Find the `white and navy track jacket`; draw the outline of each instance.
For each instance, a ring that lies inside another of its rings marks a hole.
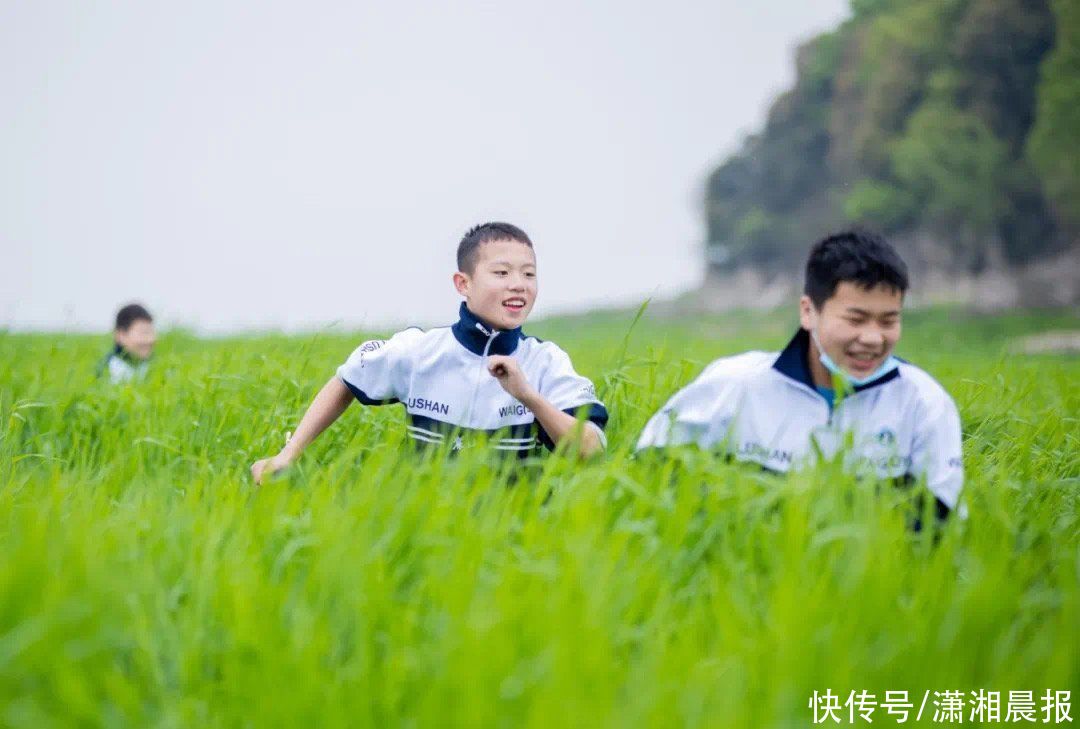
[[[815,388],[808,368],[809,334],[801,329],[780,354],[754,351],[713,361],[696,379],[673,396],[647,424],[637,444],[638,449],[693,443],[705,449],[720,448],[737,460],[755,462],[770,470],[786,471],[814,460],[816,443],[823,457],[832,458],[844,443],[846,433],[854,435],[852,447],[844,456],[846,465],[854,472],[907,482],[925,476],[941,517],[957,507],[963,483],[960,422],[955,404],[945,390],[926,372],[907,363],[873,381],[855,388],[833,408]]]
[[[529,382],[555,407],[574,416],[584,407],[584,417],[602,434],[608,415],[591,382],[575,372],[568,355],[557,345],[524,335],[520,328],[502,331],[489,329],[462,303],[456,324],[426,331],[414,327],[395,334],[389,339],[363,342],[337,371],[337,375],[363,405],[405,404],[408,435],[420,446],[437,446],[447,443],[455,449],[468,444],[469,433],[480,431],[492,436],[491,447],[524,457],[538,452],[540,444],[553,449],[554,443],[535,419],[533,413],[506,392],[486,368],[489,355],[513,355]]]
[[[138,361],[126,353],[120,345],[116,344],[113,350],[106,358],[102,360],[97,369],[97,376],[101,377],[107,374],[112,384],[117,384],[144,379],[149,367],[149,361]]]

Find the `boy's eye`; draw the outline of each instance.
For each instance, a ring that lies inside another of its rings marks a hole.
[[[507,275],[508,272],[504,270],[498,270],[494,272],[496,273],[494,274],[501,276]]]
[[[535,278],[536,274],[533,272],[526,272],[525,275],[528,278]]]

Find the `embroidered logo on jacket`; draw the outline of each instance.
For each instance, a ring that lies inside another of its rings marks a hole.
[[[499,408],[499,417],[504,417],[512,415],[522,416],[530,412],[524,405],[518,404],[511,405]]]
[[[445,415],[449,413],[449,406],[443,403],[428,399],[422,398],[410,398],[407,403],[407,408],[410,412],[416,410],[433,412]]]
[[[366,367],[365,356],[382,348],[386,340],[371,340],[362,344],[359,349],[360,353],[360,367],[362,368]]]
[[[784,463],[789,465],[793,463],[794,457],[792,452],[780,449],[766,447],[756,442],[751,441],[740,444],[736,452],[737,456],[757,461],[774,462]]]
[[[892,430],[888,428],[883,428],[877,433],[875,437],[878,443],[884,446],[891,446],[895,444],[896,436]]]

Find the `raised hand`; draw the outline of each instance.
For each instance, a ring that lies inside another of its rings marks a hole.
[[[510,356],[491,355],[487,364],[489,373],[496,378],[504,390],[520,402],[527,405],[527,401],[533,398],[536,392],[523,373],[516,359]]]

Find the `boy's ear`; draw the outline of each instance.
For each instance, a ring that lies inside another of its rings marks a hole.
[[[464,297],[468,295],[468,292],[470,280],[468,274],[458,271],[453,274],[453,281],[455,289],[460,295]]]
[[[814,329],[816,322],[816,310],[810,297],[806,295],[802,295],[799,302],[800,318],[800,324],[802,328],[808,331]]]

